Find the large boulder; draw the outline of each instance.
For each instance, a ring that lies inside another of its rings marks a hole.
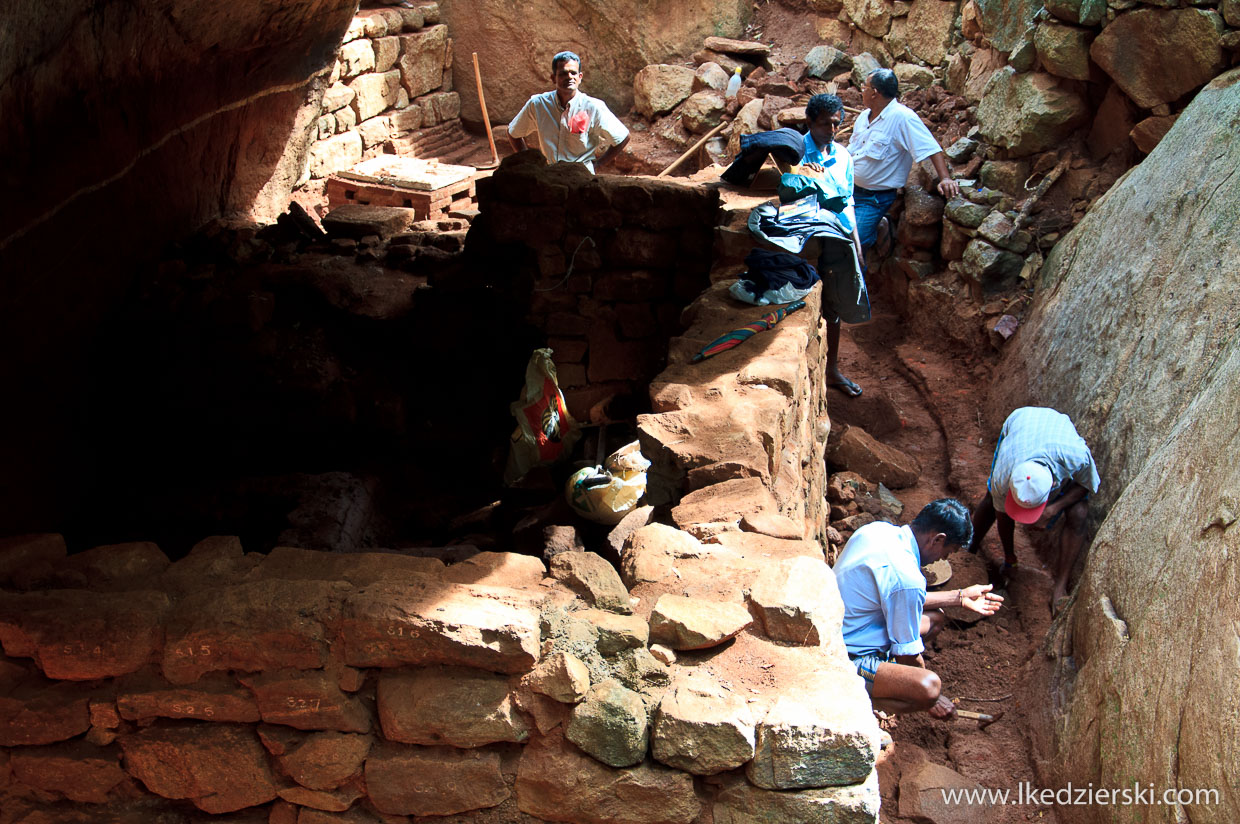
[[[982,36],[985,42],[1000,52],[1010,52],[1019,44],[1027,29],[1033,22],[1035,14],[1043,8],[1043,0],[973,0],[981,26]]]
[[[876,38],[881,38],[887,34],[891,26],[891,5],[885,0],[843,0],[843,9],[847,16],[858,28]]]
[[[909,52],[915,57],[932,66],[940,64],[947,56],[953,26],[957,18],[958,2],[939,0],[913,0],[907,16],[906,43]]]
[[[1091,32],[1077,27],[1052,24],[1043,24],[1038,27],[1035,33],[1034,40],[1039,60],[1046,71],[1056,76],[1076,80],[1088,80],[1090,75],[1089,46]]]
[[[681,114],[682,122],[689,132],[696,134],[704,134],[719,125],[726,110],[726,102],[722,93],[712,90],[704,90],[693,93],[681,107]]]
[[[1240,247],[1233,242],[1240,219],[1240,188],[1230,184],[1240,163],[1234,125],[1240,117],[1240,70],[1231,70],[1203,88],[1148,158],[1118,183],[1052,251],[1040,275],[1034,309],[1007,351],[1000,373],[1011,377],[998,386],[989,411],[993,420],[1033,400],[1068,413],[1091,448],[1105,480],[1090,509],[1101,518],[1069,614],[1054,626],[1038,665],[1036,716],[1030,724],[1040,771],[1046,785],[1213,788],[1227,786],[1240,767],[1240,678],[1235,627],[1240,623],[1240,567],[1234,557],[1240,532],[1240,436],[1234,411],[1240,407],[1240,340],[1235,333],[1236,306],[1240,306]],[[1223,791],[1209,810],[1213,821],[1240,821],[1240,799]],[[1137,821],[1149,807],[1114,808],[1116,821]],[[1092,821],[1086,809],[1062,807],[1062,822]],[[1160,809],[1158,820],[1172,820],[1175,806]]]
[[[852,67],[852,58],[846,52],[829,45],[819,45],[809,50],[805,57],[805,62],[807,66],[807,74],[811,77],[828,80]]]
[[[672,110],[692,94],[696,74],[694,70],[680,65],[656,64],[642,68],[636,75],[633,82],[633,107],[636,112],[648,118],[664,114]]]
[[[1090,50],[1091,58],[1143,109],[1174,101],[1214,77],[1226,64],[1221,42],[1223,28],[1221,16],[1211,10],[1188,8],[1184,9],[1141,9],[1121,15],[1094,40]]]
[[[462,118],[468,123],[481,125],[481,113],[474,82],[460,82],[473,76],[472,52],[477,52],[489,117],[493,123],[508,123],[530,95],[550,89],[551,57],[568,46],[582,56],[582,90],[607,102],[615,113],[625,113],[634,101],[632,79],[643,67],[695,51],[709,35],[740,36],[753,13],[749,0],[662,0],[652,3],[635,0],[587,0],[568,14],[557,3],[540,1],[517,8],[505,0],[455,0],[442,6],[444,20],[453,36],[453,70],[462,99]],[[718,59],[711,58],[730,72],[730,67]],[[498,25],[502,25],[503,36],[496,36]]]
[[[988,141],[1008,150],[1010,156],[1025,156],[1053,147],[1089,118],[1088,104],[1079,94],[1061,85],[1056,78],[1044,73],[1018,73],[1010,66],[995,72],[986,84],[977,113],[980,134]]]

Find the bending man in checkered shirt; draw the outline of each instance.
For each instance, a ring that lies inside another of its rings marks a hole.
[[[1060,599],[1066,596],[1069,575],[1086,539],[1087,499],[1089,494],[1097,491],[1100,480],[1092,454],[1068,416],[1049,408],[1025,407],[1013,411],[1002,427],[987,484],[988,491],[975,508],[973,519],[974,532],[970,552],[977,553],[990,526],[997,521],[999,538],[1004,552],[1004,566],[997,575],[992,569],[992,580],[1001,586],[1017,561],[1013,544],[1015,522],[1045,529],[1053,528],[1061,515],[1064,521],[1056,555],[1052,562],[1054,581],[1051,599],[1052,613],[1057,612]]]

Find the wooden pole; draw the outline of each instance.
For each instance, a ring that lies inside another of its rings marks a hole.
[[[477,53],[473,51],[472,58],[475,71],[476,86],[484,124],[492,157],[491,167],[497,167],[499,163],[499,158],[487,110],[481,79]]]
[[[709,139],[714,136],[723,129],[727,122],[722,122],[700,138],[698,141],[666,168],[655,176],[660,178],[667,175],[693,154],[706,144]]]

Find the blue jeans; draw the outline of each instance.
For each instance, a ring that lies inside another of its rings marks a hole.
[[[878,223],[886,213],[896,198],[897,190],[873,191],[854,185],[854,198],[857,227],[862,247],[869,248],[875,244]]]

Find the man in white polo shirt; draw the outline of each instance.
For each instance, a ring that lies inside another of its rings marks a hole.
[[[588,96],[578,88],[583,75],[578,54],[564,50],[553,57],[551,79],[555,86],[554,90],[532,96],[508,125],[508,137],[515,152],[528,149],[525,138],[532,135],[537,138],[538,145],[548,163],[563,162],[580,162],[592,172],[621,150],[630,138],[629,131],[601,100]]]
[[[898,80],[890,69],[879,69],[869,74],[862,88],[862,102],[866,108],[856,117],[848,147],[854,166],[854,204],[858,232],[863,249],[870,249],[875,243],[879,223],[894,201],[898,190],[905,185],[914,162],[930,159],[940,179],[937,185],[938,192],[946,198],[959,195],[959,186],[950,176],[942,148],[915,112],[898,102]],[[840,375],[835,382],[847,395],[858,396],[863,392],[856,383]]]
[[[925,711],[937,718],[949,718],[956,712],[953,703],[942,694],[939,676],[924,666],[925,639],[933,637],[946,623],[942,607],[960,606],[987,617],[1000,609],[1003,599],[991,592],[991,585],[975,585],[956,590],[929,593],[922,568],[970,544],[972,529],[968,508],[954,499],[939,499],[927,505],[907,527],[878,521],[859,528],[846,544],[833,568],[845,610],[842,631],[849,658],[864,681],[875,709],[894,714]]]

